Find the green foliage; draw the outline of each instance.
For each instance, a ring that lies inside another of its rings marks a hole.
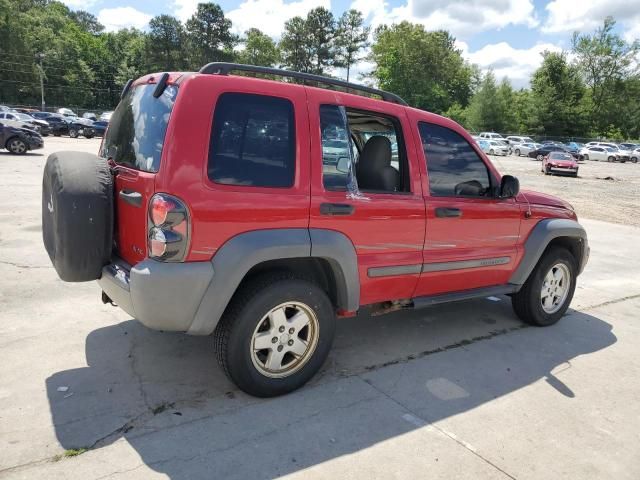
[[[471,80],[475,70],[463,60],[461,52],[454,45],[455,39],[447,31],[426,31],[422,25],[412,24],[406,21],[399,24],[388,26],[384,25],[377,28],[374,34],[371,58],[375,63],[372,75],[381,88],[399,94],[411,105],[437,113],[442,113],[456,103],[463,106],[467,105],[471,96]]]
[[[476,131],[489,131],[504,132],[511,129],[511,126],[516,122],[512,111],[515,95],[511,86],[505,78],[498,87],[493,72],[489,71],[483,78],[477,91],[473,97],[467,111],[466,116],[468,127]]]
[[[253,28],[245,32],[245,37],[242,41],[245,49],[238,54],[238,59],[240,63],[263,66],[274,67],[279,61],[280,57],[280,53],[275,42],[267,35],[262,32],[259,29]]]
[[[178,19],[169,15],[160,15],[151,19],[149,23],[149,32],[146,38],[146,50],[148,57],[150,66],[152,71],[174,71],[182,69],[185,65],[185,57],[184,53],[187,43],[186,32],[183,26]]]
[[[362,13],[354,9],[351,9],[344,12],[338,21],[337,27],[336,40],[337,53],[336,64],[346,68],[346,80],[349,81],[351,66],[360,60],[359,52],[369,46],[368,39],[370,32],[370,27],[365,27]]]
[[[233,47],[238,43],[238,38],[231,33],[231,21],[225,17],[222,9],[219,5],[211,3],[201,3],[197,5],[197,10],[186,23],[186,27],[191,64],[192,69],[198,69],[207,63],[217,61],[230,61],[233,57]]]

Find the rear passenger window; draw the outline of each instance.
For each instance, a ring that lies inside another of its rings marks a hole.
[[[464,138],[453,130],[439,125],[421,122],[419,128],[423,147],[426,159],[430,190],[432,196],[466,196],[479,197],[491,195],[491,184],[489,172],[484,162]]]
[[[293,105],[286,99],[259,95],[235,93],[224,93],[219,97],[214,114],[214,120],[211,137],[208,166],[208,175],[211,180],[220,184],[262,187],[277,187],[284,188],[293,186],[295,173],[295,126]]]

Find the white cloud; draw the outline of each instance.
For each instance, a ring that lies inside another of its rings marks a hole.
[[[532,0],[407,0],[407,3],[391,9],[385,0],[355,0],[350,6],[363,12],[366,18],[370,19],[372,25],[398,23],[404,20],[424,25],[428,30],[441,29],[448,30],[458,37],[468,37],[480,31],[503,28],[509,25],[523,25],[527,27],[534,27],[538,24]]]
[[[206,0],[174,0],[173,4],[174,6],[174,15],[179,18],[183,22],[185,22],[196,12],[198,3],[202,3]]]
[[[233,21],[233,31],[240,34],[252,27],[258,28],[266,34],[277,39],[281,37],[284,27],[284,23],[289,19],[295,16],[306,16],[307,12],[312,9],[321,6],[331,10],[331,5],[330,0],[302,0],[290,2],[286,2],[283,0],[246,0],[236,8],[224,14]]]
[[[517,49],[505,42],[494,44],[489,44],[474,52],[469,52],[467,45],[462,42],[457,42],[457,46],[462,50],[463,56],[471,62],[476,64],[483,70],[492,69],[497,79],[500,80],[504,77],[508,77],[514,87],[518,88],[528,86],[531,74],[542,64],[542,53],[546,50],[554,52],[563,51],[559,46],[549,43],[541,43],[527,49]]]
[[[107,31],[116,31],[123,28],[129,28],[134,27],[140,29],[144,28],[153,16],[140,11],[132,7],[128,6],[129,7],[122,7],[101,9],[97,16],[99,22],[103,25]]]
[[[544,33],[551,33],[592,30],[601,25],[607,16],[611,16],[628,29],[625,36],[628,40],[640,38],[640,0],[635,0],[553,0],[547,4],[546,9],[548,16],[541,29]]]

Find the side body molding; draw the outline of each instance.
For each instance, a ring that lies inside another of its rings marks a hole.
[[[326,230],[292,229],[274,229],[247,232],[234,237],[224,244],[212,258],[213,276],[203,296],[192,323],[186,333],[194,335],[208,335],[213,332],[233,295],[247,273],[255,266],[266,261],[291,258],[320,257],[328,260],[338,284],[337,288],[338,304],[339,308],[357,310],[359,306],[359,287],[357,259],[353,245],[343,234]]]
[[[589,249],[586,232],[582,226],[576,221],[567,219],[545,219],[538,222],[531,232],[524,246],[525,253],[518,267],[512,275],[509,282],[511,284],[520,285],[524,284],[538,262],[549,243],[554,239],[560,237],[568,237],[580,240],[582,247],[580,258],[577,259],[579,274],[583,270],[589,255]]]

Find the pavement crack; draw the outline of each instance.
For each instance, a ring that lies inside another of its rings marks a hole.
[[[640,298],[640,294],[635,294],[616,299],[585,307],[576,311],[584,311],[591,310],[610,305],[624,302],[630,300]]]
[[[8,261],[0,260],[0,264],[8,265],[23,269],[45,269],[54,268],[50,265],[28,265],[16,262],[12,262]]]

